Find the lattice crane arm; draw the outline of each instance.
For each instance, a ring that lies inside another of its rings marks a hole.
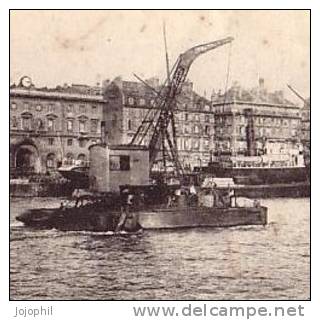
[[[161,132],[167,129],[170,121],[169,114],[175,107],[175,98],[180,92],[182,84],[185,80],[191,66],[195,59],[201,55],[207,52],[215,49],[226,44],[230,43],[235,39],[231,37],[228,37],[223,39],[211,42],[193,47],[188,50],[179,56],[173,74],[171,78],[170,83],[168,83],[166,96],[164,98],[157,107],[161,110],[160,114],[157,120],[156,125],[149,144],[150,154],[150,158],[151,164],[155,159],[158,152],[156,147],[158,143]]]

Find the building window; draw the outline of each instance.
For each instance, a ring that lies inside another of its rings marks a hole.
[[[209,149],[209,141],[208,140],[204,140],[204,149],[207,149],[205,150]]]
[[[72,113],[74,110],[73,105],[69,104],[69,106],[68,104],[66,108],[68,113]]]
[[[42,112],[42,105],[36,105],[36,111],[40,112],[41,110]]]
[[[140,97],[139,104],[140,106],[144,106],[145,104],[145,99],[141,98]]]
[[[48,142],[50,146],[54,145],[54,138],[50,138],[49,137]]]
[[[194,133],[198,134],[199,132],[199,126],[197,125],[195,125],[194,129]]]
[[[68,146],[72,146],[73,144],[73,139],[67,139],[67,144]]]
[[[205,115],[205,122],[210,122],[210,118],[209,115]]]
[[[28,103],[24,103],[24,111],[29,111],[29,104]]]
[[[199,121],[200,120],[199,115],[200,114],[195,114],[194,116],[194,120],[197,121]]]
[[[73,120],[72,119],[68,119],[67,122],[67,130],[68,132],[72,132],[73,130]]]
[[[54,112],[55,110],[54,109],[54,105],[53,104],[49,104],[48,107],[48,112]]]
[[[86,132],[86,121],[84,120],[79,120],[79,132],[82,133]]]
[[[128,119],[128,130],[132,130],[132,124],[131,119]]]
[[[54,168],[55,166],[55,155],[52,153],[47,156],[47,160],[46,162],[47,168]]]
[[[85,113],[86,111],[85,105],[80,105],[79,108],[79,112],[81,113]]]
[[[205,134],[208,135],[210,134],[210,126],[206,125],[205,128]]]
[[[93,113],[97,113],[97,106],[96,105],[92,105],[92,111]]]
[[[12,110],[16,110],[17,108],[17,104],[15,103],[11,103],[11,108]]]
[[[44,128],[44,124],[42,119],[38,118],[37,120],[36,118],[36,130],[43,130]]]
[[[11,124],[12,128],[17,128],[18,127],[18,123],[16,115],[15,117],[14,115],[11,119]]]
[[[54,119],[48,119],[48,127],[47,125],[48,131],[54,131]]]
[[[134,98],[130,97],[128,99],[128,104],[130,105],[134,105]]]
[[[189,114],[187,113],[185,113],[185,121],[188,121],[189,117]]]
[[[91,122],[91,132],[93,133],[97,133],[98,129],[98,120],[96,119],[92,119]]]
[[[125,155],[120,155],[122,156],[110,156],[110,171],[129,171],[130,169],[130,157]]]
[[[193,142],[193,148],[195,149],[199,149],[200,145],[200,141],[197,139],[196,138]]]
[[[79,142],[79,147],[84,148],[86,145],[86,140],[84,139],[80,139]]]
[[[22,129],[25,130],[31,130],[31,118],[29,117],[23,117],[22,120]]]

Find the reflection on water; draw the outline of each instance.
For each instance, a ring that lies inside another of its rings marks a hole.
[[[29,229],[16,222],[15,217],[27,207],[55,206],[60,200],[46,199],[34,199],[31,204],[29,199],[11,199],[11,252],[10,261],[11,273],[10,294],[12,299],[103,299],[107,300],[134,299],[308,299],[310,294],[309,281],[310,272],[309,225],[309,199],[281,199],[263,200],[263,204],[269,206],[269,225],[265,227],[241,227],[222,229],[209,228],[172,231],[149,231],[137,236],[111,236],[106,233],[83,232],[37,231]]]

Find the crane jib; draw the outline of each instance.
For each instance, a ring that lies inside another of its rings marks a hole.
[[[168,148],[172,156],[172,161],[178,174],[179,175],[183,174],[183,169],[178,158],[178,153],[176,149],[176,133],[173,115],[173,111],[176,106],[176,98],[181,93],[182,85],[186,79],[187,75],[192,64],[196,58],[205,53],[224,45],[232,42],[235,38],[229,37],[223,39],[196,46],[189,49],[179,56],[171,72],[172,76],[168,76],[167,82],[161,90],[164,94],[163,97],[160,93],[157,98],[159,98],[153,108],[160,111],[154,116],[150,115],[151,118],[146,129],[143,127],[139,127],[131,142],[132,145],[138,139],[138,135],[142,134],[141,142],[150,129],[154,131],[151,134],[151,138],[148,145],[149,149],[150,164],[153,165],[160,150],[159,146],[165,147],[165,139],[167,142]],[[168,130],[170,123],[172,128],[171,132]],[[164,156],[164,164],[166,163],[165,156]],[[151,126],[152,122],[156,125]]]

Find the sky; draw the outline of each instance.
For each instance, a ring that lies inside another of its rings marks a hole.
[[[25,11],[11,11],[10,18],[10,83],[17,83],[24,74],[30,76],[35,85],[52,87],[66,83],[72,83],[93,85],[106,79],[113,79],[119,75],[125,80],[135,80],[133,72],[145,79],[156,76],[163,82],[166,72],[165,52],[162,27],[165,20],[167,37],[169,60],[172,67],[179,54],[193,46],[231,36],[235,38],[232,44],[215,49],[198,58],[193,64],[187,78],[193,82],[195,91],[210,96],[213,89],[223,91],[237,80],[245,89],[256,86],[260,77],[265,79],[265,87],[270,90],[284,90],[285,96],[296,102],[297,98],[286,88],[289,83],[306,98],[310,95],[310,21],[309,11],[295,10],[241,11],[237,10],[143,11],[79,11],[75,10],[65,11]],[[230,69],[227,77],[228,64]]]

